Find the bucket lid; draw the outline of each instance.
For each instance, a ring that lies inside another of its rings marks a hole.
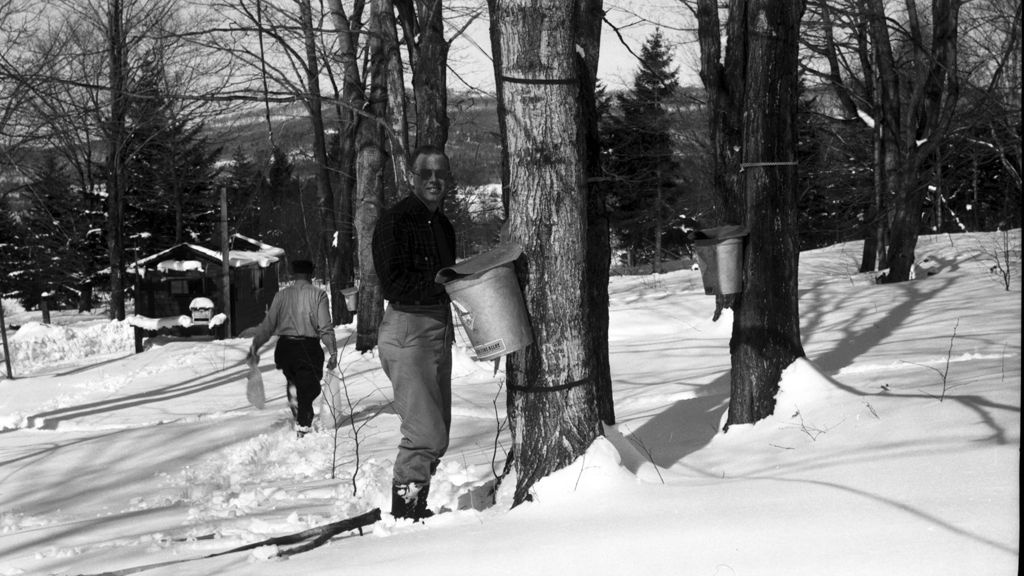
[[[727,225],[718,227],[698,230],[694,234],[693,239],[698,244],[713,244],[723,240],[746,237],[749,231],[743,226],[737,225]]]
[[[492,269],[509,263],[515,260],[522,254],[523,250],[521,246],[515,243],[502,243],[491,250],[472,257],[449,267],[441,269],[435,276],[435,282],[443,284],[456,280],[482,273]]]

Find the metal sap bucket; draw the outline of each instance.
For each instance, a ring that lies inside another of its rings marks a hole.
[[[732,225],[706,229],[698,231],[695,240],[695,249],[706,295],[720,294],[725,295],[734,294],[742,292],[743,274],[743,239],[749,234],[744,227]]]
[[[450,267],[440,270],[435,277],[436,282],[443,284],[468,335],[478,360],[491,360],[522,349],[533,342],[533,335],[526,312],[525,302],[512,264],[522,253],[522,247],[515,244],[503,244],[490,251],[473,257]]]

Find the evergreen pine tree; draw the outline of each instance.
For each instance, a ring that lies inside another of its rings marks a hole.
[[[267,172],[266,185],[260,200],[263,211],[262,223],[263,231],[262,240],[270,244],[283,248],[289,256],[300,255],[320,264],[318,247],[315,240],[319,233],[319,223],[317,219],[316,190],[315,181],[310,179],[303,183],[295,176],[296,168],[288,153],[276,146],[272,152]],[[317,274],[326,272],[320,268]]]
[[[14,214],[5,214],[3,225],[5,232],[0,239],[0,258],[11,273],[0,290],[15,293],[27,308],[37,307],[45,294],[53,304],[69,304],[80,299],[92,275],[103,264],[105,247],[102,235],[102,213],[90,207],[90,197],[72,185],[69,177],[53,155],[46,155],[25,187],[25,192],[30,201],[26,209]]]
[[[0,210],[0,267],[4,272],[0,277],[0,296],[22,299],[26,296],[25,283],[30,277],[33,264],[30,260],[27,249],[29,245],[26,237],[28,230],[22,221],[14,211]]]
[[[226,171],[226,177],[225,184],[228,188],[229,222],[231,228],[244,235],[258,239],[263,233],[261,226],[262,207],[261,203],[262,191],[267,185],[255,163],[239,148],[234,152],[230,166]]]
[[[159,51],[153,51],[142,60],[138,80],[133,83],[128,114],[129,125],[127,170],[129,174],[127,195],[126,228],[127,235],[151,234],[151,248],[162,249],[179,242],[209,242],[218,218],[218,199],[212,186],[216,171],[213,165],[220,151],[211,148],[206,137],[202,135],[204,125],[181,110],[180,104],[168,96],[166,73]]]
[[[294,166],[287,154],[280,148],[275,146],[271,153],[270,162],[267,171],[266,187],[261,188],[260,205],[265,211],[264,218],[261,218],[261,229],[264,241],[277,246],[288,249],[285,245],[285,226],[288,221],[285,214],[285,209],[288,197],[296,191],[297,185],[293,176]]]
[[[673,140],[670,107],[678,89],[678,73],[660,30],[656,30],[646,41],[640,54],[640,66],[629,92],[616,96],[617,109],[606,115],[603,129],[605,146],[605,171],[611,180],[609,188],[609,206],[611,227],[620,247],[629,252],[633,265],[642,261],[653,261],[658,272],[662,238],[670,222],[679,215],[678,205],[681,194],[676,182],[679,164],[675,157],[677,153]]]

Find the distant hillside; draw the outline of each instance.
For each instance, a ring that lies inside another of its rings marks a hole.
[[[451,158],[457,183],[464,186],[476,186],[499,182],[501,173],[500,142],[497,120],[496,103],[494,99],[473,95],[452,95],[449,99],[449,140],[447,150]],[[238,150],[258,161],[269,155],[269,134],[264,108],[255,108],[233,113],[207,123],[207,129],[212,142],[223,149],[222,155],[226,161]],[[303,178],[313,175],[311,147],[312,141],[308,119],[303,105],[297,103],[286,105],[276,105],[271,108],[271,120],[274,142],[289,153],[295,162],[297,175]],[[333,113],[325,107],[328,127],[332,124]]]

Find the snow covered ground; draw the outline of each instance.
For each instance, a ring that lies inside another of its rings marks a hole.
[[[282,377],[265,350],[261,364],[269,405],[258,411],[244,401],[246,341],[159,341],[143,354],[131,354],[131,334],[123,324],[83,318],[52,329],[26,321],[13,337],[16,379],[0,381],[0,574],[94,574],[163,562],[196,559],[143,571],[145,575],[415,574],[702,575],[1016,575],[1019,554],[1021,350],[1020,230],[1010,240],[1017,249],[1010,292],[991,271],[998,234],[922,237],[918,252],[923,262],[915,282],[879,286],[857,271],[861,245],[853,243],[803,253],[800,268],[802,336],[807,356],[786,370],[775,416],[721,433],[728,398],[730,315],[712,323],[713,299],[704,296],[698,272],[686,270],[657,276],[620,276],[612,279],[610,344],[618,422],[578,462],[539,483],[534,502],[509,510],[512,476],[503,482],[495,507],[453,511],[416,525],[387,516],[361,536],[353,532],[283,561],[272,546],[202,560],[202,556],[389,505],[390,466],[398,439],[390,389],[375,355],[354,352],[351,326],[336,330],[345,347],[340,363],[353,417],[337,432],[323,430],[298,441],[290,430]],[[454,507],[501,471],[509,445],[501,371],[471,359],[461,338],[456,351],[452,447],[431,487],[431,508]]]

